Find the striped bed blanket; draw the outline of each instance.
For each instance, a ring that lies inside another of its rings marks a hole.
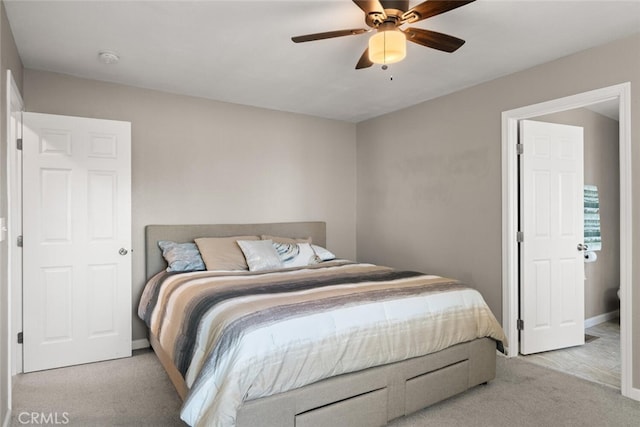
[[[189,390],[181,411],[181,418],[190,425],[233,426],[238,408],[243,402],[298,388],[326,378],[435,352],[456,344],[483,337],[491,337],[499,343],[505,342],[505,335],[482,297],[477,291],[451,279],[368,264],[334,260],[311,266],[257,273],[204,271],[178,274],[162,272],[153,277],[146,286],[140,302],[138,313],[184,378]]]

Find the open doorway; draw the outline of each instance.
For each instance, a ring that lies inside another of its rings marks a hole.
[[[620,188],[620,245],[619,251],[620,273],[620,327],[621,369],[621,390],[623,395],[640,400],[640,391],[632,386],[632,305],[631,216],[632,199],[631,186],[631,145],[630,122],[630,83],[624,83],[613,86],[503,112],[502,117],[502,154],[503,234],[503,326],[510,344],[507,350],[507,356],[513,357],[518,355],[519,339],[517,324],[518,318],[518,282],[519,272],[517,235],[518,231],[518,183],[517,158],[518,124],[521,120],[578,108],[613,100],[617,103],[620,116],[618,153],[620,166],[619,174]]]
[[[583,145],[584,159],[582,163],[585,191],[588,202],[585,210],[583,200],[579,204],[579,209],[584,210],[584,236],[591,235],[583,243],[590,246],[584,253],[584,262],[580,264],[578,283],[584,296],[584,315],[579,322],[581,338],[584,337],[584,344],[573,347],[564,342],[561,348],[526,355],[525,360],[550,368],[562,371],[588,380],[620,389],[621,385],[619,306],[618,290],[620,281],[619,242],[620,233],[619,134],[619,115],[617,99],[584,107],[532,118],[530,120],[548,124],[579,127],[583,132]]]

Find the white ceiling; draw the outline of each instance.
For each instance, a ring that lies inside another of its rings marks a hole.
[[[244,0],[226,1],[120,1],[108,0],[58,1],[5,0],[6,10],[21,58],[25,67],[230,102],[347,121],[356,122],[390,112],[623,37],[640,31],[640,0],[627,1],[481,0],[413,25],[446,33],[466,40],[466,44],[452,55],[408,42],[407,58],[385,71],[378,66],[356,71],[354,67],[367,44],[368,34],[297,44],[290,40],[290,36],[350,28],[365,28],[362,11],[349,0],[299,1]],[[104,65],[96,58],[101,49],[117,52],[121,59],[117,65]],[[412,0],[409,5],[414,6],[421,0]]]

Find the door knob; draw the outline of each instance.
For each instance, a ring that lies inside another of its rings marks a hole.
[[[127,249],[123,248],[120,248],[118,252],[119,254],[123,256],[127,254],[128,253]]]
[[[588,249],[588,245],[581,243],[580,242],[577,246],[577,250],[580,251],[587,251]]]

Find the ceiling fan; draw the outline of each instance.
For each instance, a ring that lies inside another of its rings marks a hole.
[[[446,52],[454,52],[464,44],[464,40],[446,34],[419,28],[411,27],[404,29],[400,27],[405,24],[411,24],[441,14],[470,3],[475,0],[427,0],[410,9],[408,0],[352,0],[365,13],[365,22],[370,29],[357,28],[304,35],[292,37],[293,42],[298,43],[360,34],[376,30],[376,34],[369,39],[369,45],[360,58],[355,68],[359,69],[371,67],[375,63],[384,65],[400,61],[406,56],[406,40]]]

